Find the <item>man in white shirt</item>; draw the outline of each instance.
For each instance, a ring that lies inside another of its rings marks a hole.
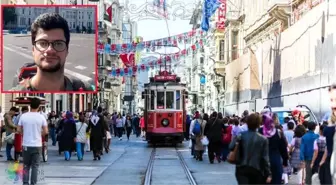
[[[23,160],[24,166],[23,181],[23,185],[29,185],[30,168],[31,170],[31,176],[30,185],[36,185],[37,181],[38,171],[40,161],[40,157],[42,146],[42,139],[48,132],[47,122],[44,116],[39,113],[38,111],[40,104],[40,100],[37,98],[32,98],[30,104],[31,112],[28,112],[22,115],[19,121],[18,126],[19,124],[18,131],[23,134],[23,144],[22,142],[23,150]]]

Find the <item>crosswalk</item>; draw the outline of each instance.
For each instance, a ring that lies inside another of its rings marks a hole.
[[[66,66],[65,73],[69,75],[77,77],[83,80],[88,81],[92,80],[93,77],[95,73],[94,68],[81,65],[79,65],[70,61],[68,63],[68,60],[65,64]],[[19,46],[14,44],[7,44],[3,46],[4,50],[4,60],[6,60],[6,52],[13,52],[16,54],[20,55],[20,56],[32,61],[33,59],[32,55],[31,54],[32,51],[31,48]],[[12,65],[14,64],[8,62],[7,65],[11,64]],[[22,62],[22,66],[25,63],[27,62]],[[5,68],[6,63],[5,62],[4,67],[5,69],[6,67]]]

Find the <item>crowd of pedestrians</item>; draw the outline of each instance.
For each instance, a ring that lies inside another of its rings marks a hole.
[[[100,160],[104,152],[109,153],[110,149],[111,141],[113,135],[121,140],[125,133],[128,141],[132,132],[138,137],[145,137],[144,126],[144,118],[135,113],[134,116],[117,113],[110,114],[99,107],[96,110],[77,113],[69,111],[64,111],[58,114],[54,110],[48,114],[43,106],[40,106],[40,100],[37,98],[32,98],[29,106],[24,106],[20,109],[16,107],[12,107],[8,112],[1,116],[0,151],[4,143],[5,149],[5,156],[0,155],[0,157],[6,157],[8,162],[18,162],[22,156],[25,171],[31,171],[31,180],[29,180],[29,173],[23,177],[23,184],[36,184],[37,180],[38,167],[41,160],[43,137],[48,142],[49,137],[53,146],[58,146],[58,151],[61,156],[63,152],[65,161],[69,161],[72,156],[77,156],[78,160],[82,161],[86,152],[92,152],[93,156],[93,160]]]
[[[269,111],[265,110],[260,113],[255,112],[250,114],[247,110],[239,117],[235,115],[224,117],[222,113],[213,112],[210,116],[206,113],[195,112],[193,116],[188,115],[186,120],[188,133],[185,137],[190,141],[191,155],[198,161],[203,161],[203,156],[207,147],[209,161],[212,165],[216,160],[219,163],[226,161],[236,166],[236,178],[239,184],[288,184],[289,180],[295,174],[297,178],[295,178],[297,184],[302,185],[304,184],[309,185],[318,183],[322,185],[331,185],[336,182],[336,159],[335,161],[336,137],[335,133],[336,125],[336,86],[329,87],[329,93],[331,101],[331,111],[323,118],[322,123],[318,123],[311,121],[306,121],[298,109],[291,112],[291,117],[284,118],[284,122],[280,123],[278,115]]]

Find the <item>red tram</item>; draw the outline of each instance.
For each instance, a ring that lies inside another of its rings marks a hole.
[[[184,133],[186,130],[185,122],[186,118],[185,102],[187,97],[186,84],[180,83],[180,78],[175,75],[170,73],[166,71],[161,71],[158,75],[150,78],[150,82],[144,85],[144,89],[143,95],[145,108],[144,113],[145,126],[146,134],[146,140],[150,143],[154,144],[160,142],[164,142],[176,144],[177,143],[181,143],[184,139]]]

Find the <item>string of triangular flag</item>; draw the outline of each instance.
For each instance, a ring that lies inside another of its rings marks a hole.
[[[204,45],[205,39],[206,38],[202,38],[198,40],[194,44],[187,48],[175,53],[158,58],[160,59],[156,59],[149,61],[147,61],[147,64],[140,64],[132,66],[121,68],[112,68],[110,76],[116,77],[120,76],[121,77],[126,76],[130,76],[134,75],[138,72],[139,73],[142,71],[148,71],[152,68],[153,70],[155,67],[159,67],[165,65],[165,64],[169,66],[170,65],[175,61],[178,61],[187,56],[190,54],[196,54],[200,48]]]
[[[179,45],[177,44],[191,44],[192,38],[196,37],[196,39],[200,39],[204,36],[204,32],[201,30],[192,30],[192,31],[176,35],[169,37],[159,39],[148,41],[143,41],[138,43],[134,43],[112,44],[108,44],[100,42],[98,42],[97,48],[97,52],[100,54],[119,54],[135,52],[139,52],[144,50],[147,52],[151,52],[164,47],[170,46],[174,47]]]

